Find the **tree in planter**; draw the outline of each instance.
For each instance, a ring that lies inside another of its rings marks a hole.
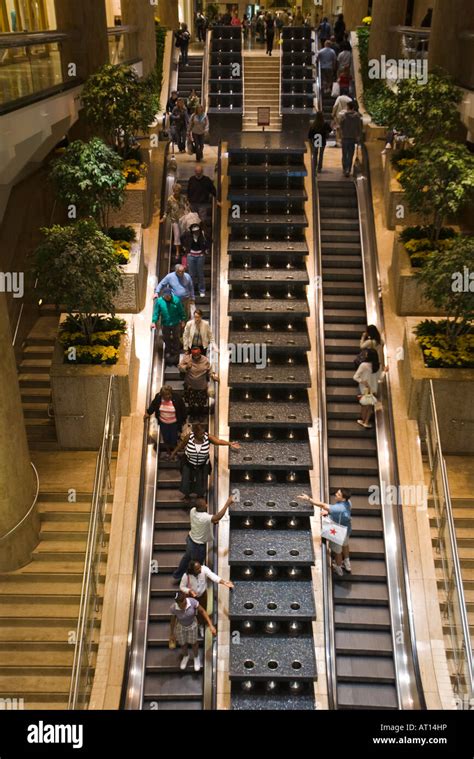
[[[95,222],[90,220],[81,220],[73,225],[64,227],[57,225],[42,230],[45,238],[35,251],[35,272],[38,279],[38,288],[44,300],[64,309],[83,334],[86,345],[92,345],[92,336],[99,320],[99,313],[114,314],[113,301],[121,286],[121,274],[112,240],[99,230]]]
[[[70,144],[63,155],[53,163],[50,177],[55,186],[58,197],[67,204],[77,206],[78,216],[92,216],[105,232],[108,226],[108,217],[110,208],[119,209],[123,203],[126,180],[123,174],[123,160],[99,138],[94,138],[87,143],[78,140]]]
[[[453,350],[460,335],[466,334],[474,318],[474,237],[457,235],[442,252],[434,252],[429,255],[425,265],[417,275],[423,290],[424,296],[447,315],[444,327],[448,350]]]
[[[405,192],[408,206],[411,211],[428,218],[432,226],[432,241],[437,242],[446,216],[455,214],[467,203],[474,193],[474,158],[462,143],[451,143],[443,139],[438,139],[422,146],[415,151],[415,162],[404,168],[399,180]]]
[[[159,107],[159,100],[150,82],[139,78],[128,65],[116,66],[106,64],[94,74],[89,77],[84,86],[81,97],[87,119],[98,128],[107,141],[119,150],[124,157],[129,157],[132,148],[136,143],[136,138],[139,132],[147,133],[150,124],[154,119]]]
[[[450,77],[440,69],[428,75],[426,84],[419,83],[416,77],[409,77],[399,81],[390,112],[390,123],[408,137],[413,138],[417,144],[428,143],[439,135],[441,128],[445,134],[452,134],[460,129],[461,124],[458,105],[462,99],[462,90],[455,85]]]

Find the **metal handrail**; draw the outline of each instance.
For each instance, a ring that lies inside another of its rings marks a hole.
[[[384,488],[381,488],[381,510],[385,536],[389,533],[392,537],[385,545],[389,604],[397,694],[400,709],[427,709],[422,684],[416,642],[409,576],[402,504],[394,506],[386,501]],[[356,169],[356,185],[365,295],[368,308],[368,323],[378,324],[380,333],[384,333],[384,319],[381,281],[378,263],[376,237],[372,201],[372,192],[367,149],[363,141],[361,145],[362,161]],[[376,409],[376,435],[379,464],[379,474],[381,482],[399,486],[399,476],[391,391],[389,375],[384,374],[384,380],[379,387],[380,408]]]
[[[36,480],[36,492],[32,504],[28,510],[18,523],[6,533],[0,537],[0,543],[2,542],[12,535],[25,521],[32,512],[37,502],[38,497],[39,493],[40,483],[38,472],[33,462],[30,462],[32,468],[35,474]]]
[[[149,433],[149,419],[144,419],[141,468],[132,582],[132,595],[130,607],[128,643],[120,707],[131,711],[141,709],[143,700],[146,641],[150,595],[151,571],[155,509],[155,504],[159,454],[159,436],[158,434],[156,457],[150,452],[148,443]],[[150,363],[148,371],[146,397],[146,409],[150,405],[157,386],[163,386],[164,362],[160,363],[155,348],[156,330],[152,330],[150,336]],[[175,165],[168,157],[170,142],[165,147],[163,180],[161,190],[160,213],[162,214],[166,204],[168,181],[174,173]],[[160,227],[158,243],[158,256],[166,249],[171,258],[171,240],[172,228],[168,218]],[[159,277],[161,259],[157,260],[157,272]]]
[[[201,102],[206,113],[207,111],[207,107],[209,83],[209,55],[211,34],[211,30],[207,28],[206,33],[203,58],[202,71],[201,94]]]
[[[445,505],[445,510],[443,524],[447,525],[450,546],[452,554],[453,570],[455,582],[454,583],[460,611],[463,643],[469,678],[468,686],[469,690],[468,699],[470,700],[474,695],[474,667],[471,638],[469,628],[469,622],[467,610],[458,548],[446,462],[443,456],[433,381],[429,379],[429,400],[431,415],[432,427],[435,437],[435,450],[433,451],[431,438],[429,434],[425,436],[428,449],[430,469],[432,473],[432,481],[435,477],[433,462],[439,462],[443,493],[443,501]],[[443,572],[446,593],[448,583],[444,572]],[[438,535],[440,547],[442,542],[439,530]],[[451,579],[448,585],[452,588],[453,583]],[[461,677],[458,668],[457,677]],[[430,423],[426,422],[426,427]]]
[[[74,36],[74,34],[69,32],[62,32],[58,30],[50,30],[52,31],[30,32],[20,33],[16,32],[0,34],[0,50],[18,47],[27,47],[46,44],[50,44],[56,42],[61,42]]]
[[[324,304],[322,294],[322,254],[319,198],[318,193],[316,155],[312,145],[310,145],[311,154],[313,207],[313,236],[316,243],[315,252],[315,267],[316,279],[314,291],[315,295],[316,331],[316,344],[318,360],[318,405],[320,432],[319,440],[320,486],[320,497],[322,502],[329,503],[330,494],[329,483],[327,416],[326,383],[325,340],[324,331]],[[333,581],[330,563],[330,555],[325,541],[321,541],[322,573],[325,644],[326,671],[328,687],[328,703],[330,709],[337,709],[337,684],[335,660],[335,633],[332,621],[334,614],[333,591]]]
[[[110,36],[133,34],[139,31],[139,27],[130,25],[120,25],[116,26],[107,28],[107,35]]]
[[[220,329],[219,325],[220,295],[219,279],[220,263],[221,211],[216,201],[220,201],[221,183],[221,167],[222,163],[221,150],[221,142],[219,140],[217,166],[217,187],[218,197],[214,198],[212,223],[213,237],[211,287],[211,304],[210,308],[212,333],[214,337],[215,344],[219,346]],[[217,701],[217,655],[218,647],[217,638],[213,638],[210,650],[211,655],[204,672],[204,709],[215,709]],[[212,491],[214,510],[218,510],[219,498],[219,446],[214,446],[214,463],[212,483]],[[219,394],[218,389],[215,394],[212,430],[213,434],[218,437],[219,425]],[[218,527],[214,530],[215,536],[213,546],[213,571],[217,574],[219,559],[219,534]],[[213,603],[212,607],[214,623],[217,621],[218,611],[218,599],[219,585],[213,585]]]
[[[83,668],[82,659],[86,638],[86,627],[91,593],[93,566],[96,554],[96,548],[99,528],[104,526],[104,510],[101,506],[101,499],[105,483],[110,479],[109,471],[114,435],[115,417],[113,413],[113,395],[115,375],[112,375],[109,380],[101,445],[97,457],[93,489],[92,503],[87,540],[80,603],[69,694],[68,703],[68,710],[77,709],[80,695],[80,681]],[[97,607],[97,587],[95,585],[95,602],[93,606]]]

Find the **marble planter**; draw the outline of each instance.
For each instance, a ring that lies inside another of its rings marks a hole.
[[[371,120],[368,123],[364,124],[365,130],[365,138],[366,142],[380,142],[381,146],[385,143],[379,141],[383,140],[388,131],[388,127],[374,124]],[[369,114],[366,115],[370,118]]]
[[[142,160],[147,166],[147,172],[145,176],[136,183],[127,185],[125,191],[125,198],[122,207],[118,210],[112,210],[109,215],[109,226],[117,226],[123,224],[139,224],[145,227],[149,225],[151,217],[152,203],[152,183],[149,176],[150,170],[150,155],[148,150],[143,152]]]
[[[133,322],[131,317],[125,317],[127,324],[127,331],[122,337],[117,364],[109,366],[81,365],[72,365],[63,363],[63,346],[57,341],[55,346],[51,368],[51,377],[52,399],[58,442],[61,449],[96,450],[101,446],[105,411],[110,376],[116,376],[113,406],[116,420],[119,425],[121,417],[130,415],[132,394],[138,370],[138,360],[135,354]],[[62,314],[61,321],[66,317]]]
[[[429,368],[425,366],[421,349],[416,341],[413,331],[421,319],[413,317],[406,319],[404,342],[404,358],[399,363],[401,379],[405,390],[409,417],[423,423],[427,416],[429,397],[429,379],[433,382],[443,454],[474,454],[474,435],[472,434],[474,418],[474,369],[440,368]],[[441,319],[437,316],[436,321]]]
[[[138,313],[143,309],[145,300],[146,290],[147,272],[144,257],[143,232],[140,224],[129,224],[134,228],[136,235],[136,240],[132,245],[130,253],[130,259],[128,264],[121,266],[122,276],[122,286],[120,291],[114,300],[115,309],[117,313]]]
[[[385,219],[387,228],[393,230],[399,225],[410,226],[423,223],[423,221],[419,215],[410,212],[405,200],[405,194],[400,183],[396,178],[397,172],[394,168],[388,154],[385,161],[384,180],[384,199]]]
[[[411,265],[410,258],[403,244],[398,239],[400,229],[397,231],[394,240],[392,259],[392,263],[390,269],[390,276],[395,298],[396,310],[397,313],[404,316],[411,315],[430,316],[443,314],[442,312],[423,296],[421,286],[416,275],[416,271]]]

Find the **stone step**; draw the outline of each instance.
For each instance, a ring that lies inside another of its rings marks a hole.
[[[29,373],[36,373],[41,374],[50,369],[51,365],[51,359],[38,359],[23,359],[20,364],[20,372]]]
[[[29,373],[21,372],[18,376],[20,387],[27,388],[50,388],[50,378],[49,374],[30,372]]]
[[[49,419],[49,402],[39,403],[35,402],[33,403],[22,403],[22,407],[25,418],[32,419]]]

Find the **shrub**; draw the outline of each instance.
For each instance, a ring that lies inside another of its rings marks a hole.
[[[113,227],[109,227],[106,232],[107,236],[114,241],[121,241],[134,242],[136,239],[136,234],[134,229],[130,226],[125,226],[121,226]]]
[[[86,143],[80,140],[72,142],[63,153],[53,164],[50,174],[50,178],[54,185],[59,199],[67,204],[76,206],[78,216],[93,216],[102,228],[106,229],[110,208],[119,209],[123,203],[126,180],[123,174],[123,160],[99,138],[94,138]]]
[[[422,349],[425,365],[431,368],[474,368],[474,334],[470,326],[466,326],[457,337],[456,342],[452,344],[446,332],[446,321],[424,320],[417,325],[415,332],[418,343]]]

